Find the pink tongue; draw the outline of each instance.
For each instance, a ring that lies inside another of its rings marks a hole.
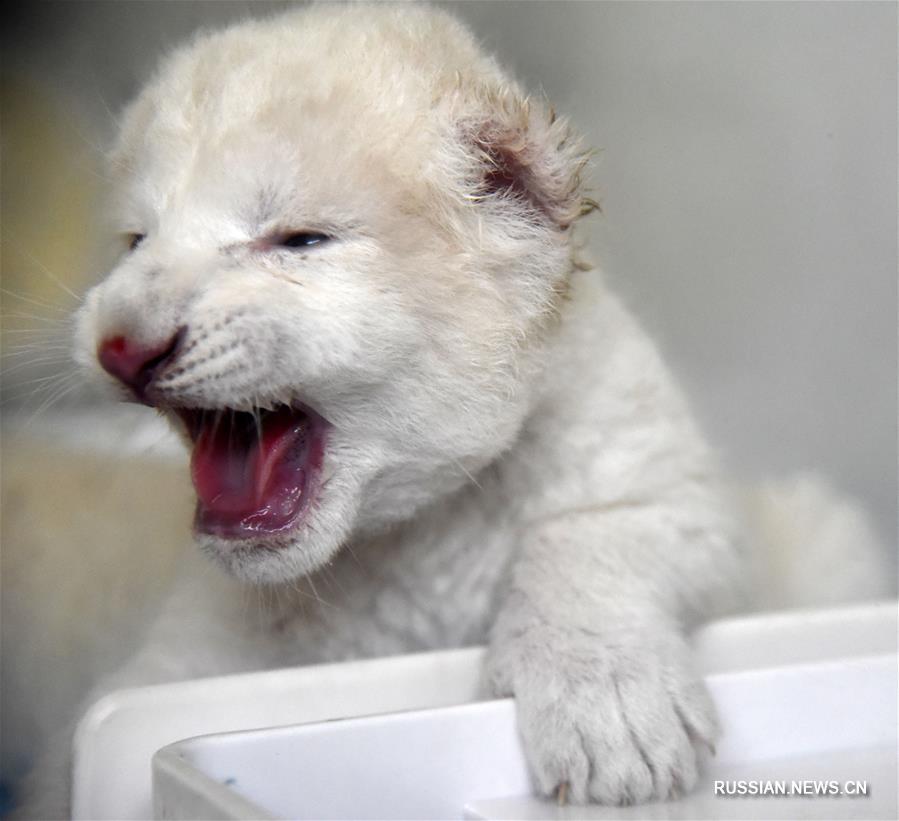
[[[224,415],[217,425],[211,421],[203,425],[194,447],[191,463],[191,474],[198,498],[197,524],[201,530],[226,535],[240,535],[245,532],[274,531],[289,525],[299,510],[304,482],[305,416],[285,409],[264,416],[258,427],[241,414],[236,421],[231,414]]]

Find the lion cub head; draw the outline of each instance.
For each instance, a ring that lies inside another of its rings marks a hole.
[[[316,7],[202,36],[171,56],[126,113],[111,163],[118,194],[115,213],[127,250],[111,274],[89,294],[78,322],[79,359],[129,396],[164,412],[190,444],[197,503],[195,530],[200,544],[236,575],[256,581],[285,580],[321,567],[347,540],[401,520],[460,486],[512,444],[534,400],[534,384],[571,266],[570,226],[584,208],[578,176],[585,160],[564,123],[523,94],[452,17],[426,8]]]

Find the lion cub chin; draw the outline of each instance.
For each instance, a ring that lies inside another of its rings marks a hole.
[[[695,785],[698,754],[716,738],[714,710],[692,664],[683,631],[731,599],[738,570],[734,533],[707,450],[655,349],[593,272],[574,264],[573,224],[593,206],[582,190],[586,154],[566,121],[521,89],[453,18],[429,7],[325,5],[204,34],[170,56],[127,112],[110,165],[120,196],[116,210],[126,250],[115,270],[89,294],[77,325],[81,363],[123,396],[163,411],[190,447],[198,545],[232,577],[187,567],[135,660],[95,691],[158,680],[488,642],[488,679],[495,694],[516,697],[520,731],[537,790],[548,796],[562,788],[570,801],[624,804],[670,798]],[[259,609],[246,602],[255,595],[275,605]]]

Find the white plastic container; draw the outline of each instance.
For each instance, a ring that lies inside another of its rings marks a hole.
[[[158,748],[197,735],[463,704],[479,698],[481,648],[462,650],[344,664],[283,670],[120,691],[102,698],[85,716],[76,735],[73,780],[73,815],[78,819],[147,818],[153,815],[150,760]],[[784,613],[722,621],[707,627],[695,637],[700,669],[711,674],[831,661],[839,662],[896,651],[897,609],[895,601],[881,604],[825,611]],[[265,809],[248,807],[238,793],[231,789],[227,813],[216,804],[205,804],[207,787],[217,794],[224,786],[197,769],[193,780],[182,771],[178,803],[165,804],[165,775],[160,782],[160,809],[177,817],[254,817]],[[465,795],[472,813],[481,812],[481,799],[514,794],[515,782],[509,781],[507,791]],[[485,708],[495,721],[512,716],[510,705],[497,702]],[[432,760],[443,744],[430,744],[422,761]],[[191,789],[197,802],[192,810],[185,809]],[[893,715],[895,719],[895,664],[892,675]],[[799,809],[794,799],[785,815],[794,816]],[[478,731],[483,743],[491,737],[485,726]],[[770,690],[764,695],[773,703],[779,698]],[[340,728],[346,722],[333,722],[324,729]],[[743,801],[731,800],[735,807],[745,806]],[[520,806],[511,815],[525,815]],[[343,745],[349,753],[355,743]],[[356,789],[347,782],[345,792]],[[461,818],[462,804],[454,815]]]
[[[559,807],[531,797],[527,768],[518,743],[512,700],[260,731],[218,735],[182,742],[163,749],[154,759],[157,818],[423,819],[576,817],[580,818],[653,817],[736,818],[742,817],[869,818],[896,817],[896,655],[889,655],[711,676],[707,679],[725,728],[721,746],[698,791],[684,800],[648,808]],[[811,799],[805,797],[748,800],[714,796],[714,780],[750,781],[837,780],[840,789],[866,781],[870,796]]]
[[[202,734],[335,719],[472,702],[477,699],[482,648],[470,649],[231,676],[124,690],[108,694],[93,705],[78,725],[74,746],[72,810],[74,819],[146,819],[152,817],[151,757],[159,748],[179,740]]]

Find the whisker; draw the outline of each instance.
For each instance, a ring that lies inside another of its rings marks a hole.
[[[78,387],[65,380],[58,380],[57,382],[48,384],[40,385],[32,389],[23,399],[27,402],[44,400],[52,396],[55,391],[64,387]],[[15,397],[9,397],[3,399],[0,403],[5,406],[9,406],[15,401]]]
[[[72,359],[68,354],[72,353],[68,346],[24,345],[26,346],[11,346],[10,350],[4,350],[0,355],[1,359],[19,358],[23,356],[30,356],[33,358],[27,361],[39,362],[48,359],[57,360]]]
[[[67,324],[71,321],[67,318],[59,317],[51,317],[40,315],[17,312],[18,313],[12,313],[0,314],[0,320],[9,319],[25,319],[61,325]]]
[[[5,358],[30,354],[50,354],[62,358],[61,352],[66,351],[70,351],[71,347],[67,345],[50,345],[28,344],[18,344],[9,347],[10,349],[0,353],[0,358]],[[52,352],[59,352],[54,354]]]
[[[73,346],[67,334],[60,334],[54,329],[32,329],[36,332],[40,332],[44,340],[38,339],[31,340],[25,339],[14,339],[15,344],[6,346],[14,350],[18,350],[28,348],[36,349],[40,348],[51,349],[56,349],[65,348],[71,350]],[[5,329],[2,334],[8,333]]]
[[[45,310],[51,310],[66,314],[70,313],[70,309],[65,308],[40,301],[33,297],[26,296],[10,290],[0,287],[0,293]]]
[[[112,110],[106,99],[100,90],[99,86],[99,82],[93,82],[91,86],[105,111],[108,114],[110,123],[113,128],[118,128],[119,124],[119,119]],[[94,77],[95,81],[99,81],[99,77]],[[99,146],[91,146],[99,150]]]
[[[468,478],[479,490],[484,490],[480,484],[475,477],[475,476],[470,473],[459,460],[454,458],[453,461]]]
[[[318,593],[311,575],[305,577],[305,581],[307,581],[312,590],[314,598],[319,602],[325,606],[329,607],[333,606],[329,602],[325,601]]]
[[[61,372],[24,381],[18,383],[18,386],[24,386],[45,383],[54,380],[58,380],[63,377],[67,377],[71,374],[67,372]]]
[[[295,592],[303,598],[310,599],[324,606],[331,606],[315,593],[314,594],[300,588],[298,580],[292,580],[287,582]],[[311,581],[308,576],[302,580],[311,584]]]
[[[54,274],[36,257],[28,251],[18,246],[14,243],[10,243],[11,247],[18,253],[26,257],[35,265],[55,284],[65,293],[72,297],[79,303],[83,302],[83,297],[78,295],[67,286]]]
[[[76,381],[66,387],[62,387],[50,395],[31,415],[24,425],[24,429],[28,429],[39,415],[47,410],[63,398],[74,390],[79,387],[80,383]]]
[[[336,588],[343,599],[347,598],[346,592],[340,583],[336,574],[330,564],[325,564],[321,569],[322,573],[326,576],[328,582]]]
[[[347,541],[343,549],[347,550],[352,559],[354,560],[358,567],[363,568],[363,566],[358,556],[352,548],[351,544]],[[323,489],[327,483],[324,483],[322,486]]]
[[[58,334],[55,329],[28,329],[33,331],[34,338],[22,337],[18,336],[11,339],[9,345],[3,345],[4,348],[10,348],[14,350],[23,350],[29,348],[36,351],[46,349],[50,350],[65,348],[71,350],[73,346],[68,339],[68,334]],[[4,330],[0,338],[11,332],[11,330]]]
[[[3,335],[12,334],[18,334],[45,335],[51,332],[51,329],[43,328],[24,328],[20,329],[14,328],[5,328],[1,331]]]
[[[40,358],[17,362],[10,367],[6,367],[0,368],[0,373],[4,376],[8,376],[31,367],[37,366],[60,365],[67,363],[65,358],[48,358]]]

